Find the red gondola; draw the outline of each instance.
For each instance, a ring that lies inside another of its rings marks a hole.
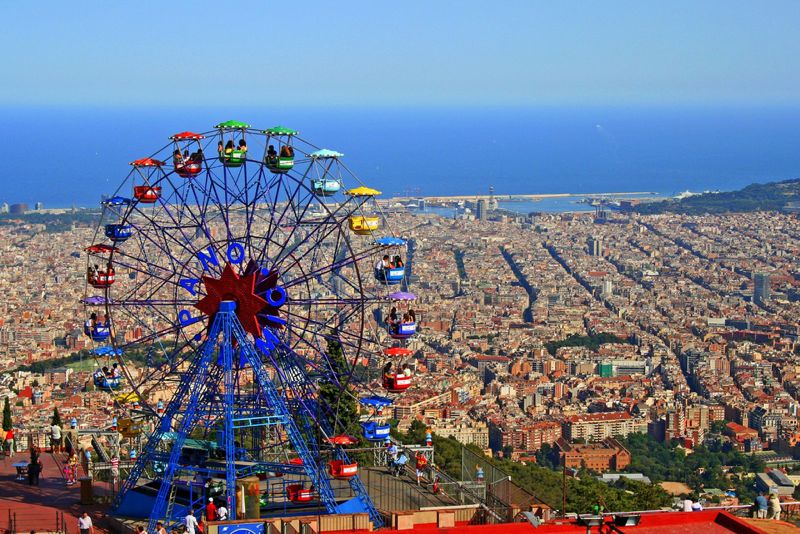
[[[185,178],[196,176],[202,172],[202,162],[189,162],[187,163],[178,165],[177,163],[175,166],[175,170],[178,175]]]
[[[333,445],[346,446],[353,445],[358,443],[358,439],[354,437],[344,434],[342,434],[329,438],[328,442]]]
[[[383,387],[388,391],[394,393],[399,393],[404,391],[412,385],[413,381],[413,377],[400,373],[389,376],[384,375],[383,380]]]
[[[303,465],[303,461],[302,458],[298,457],[296,457],[289,460],[288,463],[292,465]]]
[[[90,271],[87,276],[87,280],[89,284],[96,288],[100,288],[100,289],[108,287],[114,283],[115,279],[115,272],[113,267],[109,267],[107,271]]]
[[[304,488],[302,484],[293,484],[286,487],[287,495],[288,499],[292,502],[299,503],[303,503],[310,502],[313,498],[313,490]]]
[[[103,244],[97,244],[84,248],[84,251],[91,253],[100,253],[117,252],[118,250],[117,248],[109,245]]]
[[[155,203],[160,197],[162,188],[159,186],[153,186],[143,185],[134,187],[134,196],[140,203]]]
[[[407,356],[411,356],[413,353],[413,351],[407,348],[401,347],[390,347],[383,350],[383,354],[387,356],[398,356],[402,357]]]
[[[355,476],[358,470],[358,462],[348,463],[350,464],[345,463],[341,460],[333,460],[328,463],[329,471],[332,477],[337,478],[349,478]]]

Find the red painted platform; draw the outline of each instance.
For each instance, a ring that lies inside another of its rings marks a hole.
[[[17,481],[14,463],[30,460],[28,454],[18,453],[13,457],[0,456],[0,530],[7,529],[10,522],[14,521],[17,531],[22,532],[55,530],[57,526],[63,526],[69,534],[78,534],[77,518],[86,510],[93,519],[96,533],[106,532],[104,525],[105,508],[98,506],[84,506],[80,504],[80,485],[66,486],[61,469],[52,454],[44,451],[41,455],[43,471],[40,477],[39,486],[30,486],[27,481]]]

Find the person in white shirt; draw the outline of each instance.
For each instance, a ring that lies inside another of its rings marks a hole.
[[[226,521],[228,518],[228,511],[223,502],[217,509],[217,520],[220,521]]]
[[[93,523],[87,512],[83,512],[83,513],[78,519],[78,523],[80,534],[94,534]]]
[[[185,518],[186,534],[196,534],[197,530],[198,530],[199,526],[197,519],[195,518],[193,510],[190,509],[187,516]]]
[[[693,502],[691,498],[686,498],[683,502],[683,511],[686,512],[691,512],[692,510]]]
[[[51,428],[51,446],[53,452],[59,452],[62,445],[62,431],[61,427],[57,424],[53,424]]]

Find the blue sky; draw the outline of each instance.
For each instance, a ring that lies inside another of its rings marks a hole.
[[[0,64],[4,81],[0,86],[0,105],[204,105],[228,103],[247,105],[445,105],[565,105],[641,104],[798,105],[800,81],[800,3],[795,0],[765,2],[726,0],[650,2],[639,0],[614,1],[528,0],[499,2],[407,0],[402,1],[281,2],[240,0],[235,2],[87,1],[69,2],[46,0],[34,2],[2,2],[0,13],[4,28],[0,35]]]

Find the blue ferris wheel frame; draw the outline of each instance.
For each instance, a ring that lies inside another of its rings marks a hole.
[[[126,350],[145,343],[164,345],[162,338],[174,333],[173,355],[187,354],[180,362],[168,362],[173,371],[189,363],[188,371],[175,373],[179,380],[177,392],[115,501],[114,508],[120,510],[150,464],[167,465],[150,518],[151,528],[159,520],[176,521],[171,480],[177,471],[208,477],[219,470],[180,465],[183,443],[198,422],[218,412],[219,406],[207,406],[201,397],[191,394],[193,387],[201,391],[224,383],[225,397],[219,405],[223,406],[226,492],[231,517],[236,517],[236,500],[230,490],[239,476],[269,470],[305,476],[314,482],[320,501],[329,514],[340,510],[321,460],[319,440],[312,439],[319,428],[330,437],[336,429],[330,427],[331,406],[322,406],[315,385],[320,376],[339,386],[351,383],[356,358],[347,377],[339,377],[325,350],[306,341],[305,351],[288,339],[295,319],[304,321],[303,333],[312,328],[317,339],[336,339],[344,349],[362,350],[364,335],[340,330],[340,326],[359,314],[362,332],[366,320],[365,307],[368,302],[387,302],[386,297],[365,297],[357,263],[390,246],[404,246],[406,242],[392,236],[372,241],[366,249],[355,252],[346,237],[342,242],[350,254],[340,258],[338,254],[322,267],[306,273],[300,262],[317,247],[311,245],[298,259],[292,253],[299,248],[286,239],[282,247],[265,254],[283,217],[291,219],[290,237],[302,224],[312,225],[313,233],[326,231],[315,245],[321,247],[322,239],[342,230],[342,222],[362,211],[367,198],[356,199],[337,219],[333,217],[347,202],[335,207],[333,213],[318,196],[306,185],[309,179],[326,181],[326,174],[316,179],[308,174],[320,160],[310,156],[308,169],[298,181],[287,172],[265,174],[265,161],[244,158],[233,173],[226,164],[213,166],[204,157],[201,171],[190,179],[207,173],[206,189],[191,191],[197,206],[205,207],[198,217],[191,217],[183,227],[166,206],[171,199],[186,208],[188,203],[171,181],[178,171],[164,173],[164,164],[151,157],[142,165],[134,161],[132,174],[145,183],[136,190],[144,196],[131,199],[117,195],[103,206],[122,220],[103,232],[113,243],[107,262],[128,270],[132,280],[139,275],[163,284],[173,283],[173,298],[128,294],[114,300],[107,285],[102,296],[86,296],[85,304],[104,307],[108,316],[119,310],[156,310],[161,320],[169,320],[161,307],[176,310],[172,325],[127,343],[117,343],[112,335],[113,353],[123,364]],[[212,314],[195,314],[187,308],[197,303],[202,285],[223,266],[238,266],[240,275],[249,251],[252,274],[267,279],[288,259],[301,275],[272,284],[262,296],[272,309],[286,314],[266,314],[250,341],[234,305],[221,294],[219,311]],[[303,461],[301,465],[258,461],[259,467],[244,471],[236,466],[237,448],[233,440],[237,416],[255,428],[279,424],[289,437],[293,449]],[[133,219],[143,214],[142,204],[160,204],[174,225],[164,232],[152,217],[143,219],[158,230],[143,241],[164,253],[160,260],[181,273],[176,283],[158,269],[140,269],[122,245],[130,239],[141,239],[143,227]],[[249,196],[247,168],[256,164],[256,191],[266,175],[267,186],[277,190],[268,209],[270,219],[262,250],[254,261],[251,239],[259,195]],[[321,281],[324,275],[336,276],[349,267],[355,269],[358,297],[331,292],[334,298],[290,298],[291,289],[309,285],[309,280]],[[298,316],[283,305],[313,306],[322,299],[324,305],[350,307],[334,316],[338,322],[333,329],[328,321]],[[261,404],[244,402],[231,375],[245,368],[252,369],[262,394]],[[357,475],[348,481],[360,509],[368,512],[375,528],[383,522]],[[232,232],[230,206],[235,203],[245,214],[245,228],[239,233]],[[305,220],[312,198],[318,199],[329,217]],[[225,238],[214,239],[208,215],[224,222]],[[159,246],[154,238],[167,235],[184,254],[173,254],[170,245]],[[190,251],[188,229],[209,243]],[[252,133],[249,128],[220,129],[213,133],[222,139],[231,132]],[[178,342],[183,331],[206,321],[206,332],[195,331]],[[287,195],[280,216],[275,220],[281,186]],[[276,391],[274,379],[291,392],[291,400]],[[330,451],[338,461],[349,461],[343,448]],[[169,458],[161,450],[167,438],[174,440]],[[282,181],[288,174],[297,184],[291,193]],[[244,188],[235,189],[235,175],[244,172]],[[156,414],[138,388],[134,387],[150,415]],[[276,376],[271,378],[264,372],[262,363],[270,364]],[[214,168],[222,170],[221,181],[211,174]],[[161,197],[163,187],[172,191],[172,197]],[[304,355],[311,347],[317,358],[311,359]],[[173,430],[176,417],[182,422],[178,431]],[[206,372],[209,365],[217,369],[216,373]],[[269,410],[262,404],[268,398]]]

